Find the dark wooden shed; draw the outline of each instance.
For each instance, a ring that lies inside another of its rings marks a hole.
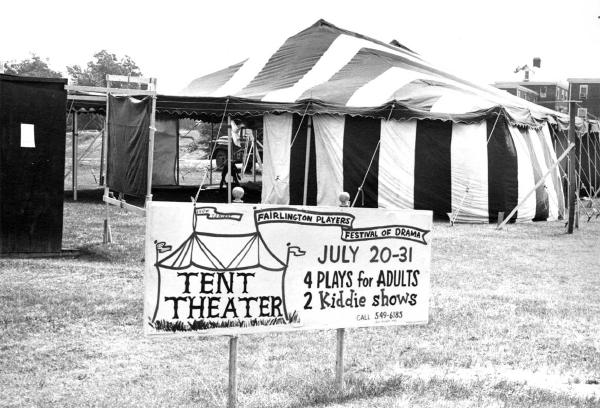
[[[56,254],[61,253],[63,224],[63,202],[66,122],[65,118],[67,93],[64,88],[66,80],[60,79],[32,78],[0,74],[0,254]]]

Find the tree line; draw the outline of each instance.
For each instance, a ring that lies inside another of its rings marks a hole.
[[[106,86],[106,74],[133,76],[142,76],[141,70],[131,57],[126,55],[120,58],[115,54],[111,53],[106,50],[102,50],[94,54],[93,59],[88,62],[86,66],[75,65],[67,66],[66,68],[69,78],[78,85],[85,86]],[[65,75],[48,67],[48,59],[44,59],[37,55],[32,53],[31,57],[18,62],[6,62],[2,64],[3,72],[7,74],[35,77],[60,78]],[[120,84],[111,84],[111,86],[120,86]]]

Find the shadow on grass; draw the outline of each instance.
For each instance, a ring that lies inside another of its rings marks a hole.
[[[134,265],[143,265],[144,260],[142,251],[134,246],[130,245],[128,246],[117,244],[104,244],[100,242],[97,242],[79,247],[80,254],[78,260],[85,261],[92,263],[102,263],[102,262]]]
[[[447,400],[470,399],[473,395],[474,385],[463,385],[451,380],[435,378],[426,380],[400,375],[385,379],[356,376],[347,376],[344,385],[344,390],[340,393],[331,381],[326,381],[314,387],[296,404],[290,406],[295,408],[326,405],[332,403],[342,403],[357,400],[368,399],[408,393],[413,397],[418,399],[426,394],[434,395]]]
[[[102,245],[99,241],[97,244],[90,244],[83,246],[79,248],[80,254],[79,259],[81,260],[93,262],[108,262],[114,259],[114,255],[106,245]]]
[[[306,391],[301,399],[289,407],[297,408],[309,406],[323,406],[333,403],[343,403],[374,398],[389,397],[410,396],[411,401],[468,401],[480,406],[484,406],[490,403],[490,398],[500,403],[504,407],[586,407],[598,407],[599,401],[594,397],[580,398],[538,388],[533,388],[521,383],[503,380],[490,387],[489,380],[484,379],[468,382],[434,376],[427,379],[398,375],[386,379],[357,376],[347,376],[344,386],[344,390],[340,393],[330,379],[322,379],[321,383],[316,384]]]

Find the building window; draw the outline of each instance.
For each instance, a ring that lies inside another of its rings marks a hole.
[[[21,123],[20,128],[21,132],[20,146],[23,148],[35,148],[35,129],[33,124]]]
[[[588,95],[588,85],[580,85],[579,92],[579,99],[587,99]]]
[[[587,108],[578,108],[577,112],[577,116],[579,117],[586,118],[587,116]]]
[[[548,87],[544,86],[540,88],[540,97],[542,98],[546,98],[547,94],[547,88]]]

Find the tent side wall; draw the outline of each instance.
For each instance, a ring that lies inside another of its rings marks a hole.
[[[65,80],[16,77],[0,74],[0,254],[19,253],[60,253],[62,244],[63,218],[63,203],[66,123],[65,119],[66,103]]]
[[[432,210],[441,217],[451,213],[457,222],[495,222],[500,211],[506,215],[520,203],[556,158],[549,137],[542,131],[522,129],[511,126],[502,115],[478,123],[464,124],[447,121],[419,120],[403,121],[333,115],[313,115],[315,154],[310,153],[309,190],[316,185],[316,205],[338,206],[338,196],[341,191],[348,191],[355,207],[369,207],[423,209]],[[302,196],[291,192],[302,188],[307,135],[293,124],[300,121],[293,114],[265,115],[265,164],[263,182],[263,203],[302,205]],[[554,185],[560,178],[557,170],[517,212],[512,221],[524,221],[554,219],[562,215],[564,208],[561,185]],[[301,152],[293,153],[299,143]]]

